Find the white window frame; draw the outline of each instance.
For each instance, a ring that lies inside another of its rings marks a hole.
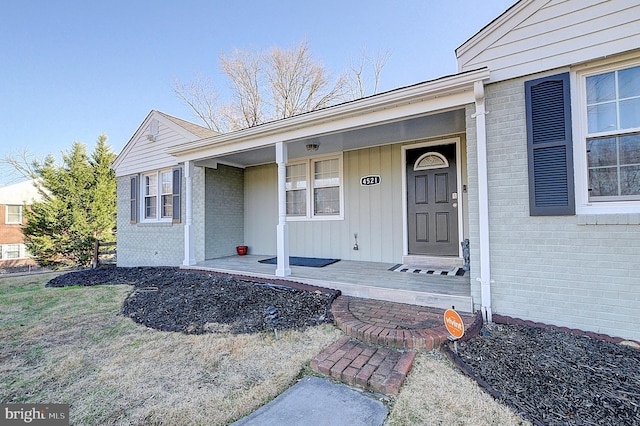
[[[344,220],[344,188],[343,165],[343,155],[341,153],[336,155],[330,155],[318,157],[312,157],[301,160],[288,163],[287,166],[291,166],[295,165],[304,164],[306,169],[306,215],[287,215],[287,221],[321,221]],[[326,214],[320,215],[315,215],[314,194],[314,185],[315,163],[326,160],[338,160],[339,190],[339,206],[340,210],[339,214],[331,215]]]
[[[21,244],[6,244],[5,246],[4,244],[5,250],[5,255],[4,259],[9,260],[20,259],[24,256],[22,256]],[[17,256],[15,257],[10,257],[9,254],[11,252],[17,252]],[[10,248],[15,248],[11,251]],[[17,246],[17,250],[15,249]]]
[[[5,224],[22,224],[23,222],[23,206],[21,205],[17,205],[14,204],[10,205],[6,205],[5,208],[5,214],[6,212],[5,219]],[[17,221],[10,221],[9,218],[9,207],[18,207],[19,209],[19,220]]]
[[[640,200],[634,200],[590,201],[588,192],[589,182],[587,155],[587,139],[595,137],[617,136],[640,132],[640,127],[636,128],[588,134],[586,81],[587,77],[625,69],[640,66],[640,56],[630,58],[626,57],[614,62],[599,61],[591,64],[586,64],[575,68],[571,73],[572,85],[572,127],[574,138],[574,159],[576,214],[619,214],[640,213]]]
[[[140,223],[151,223],[166,222],[171,223],[173,219],[172,213],[168,216],[164,216],[163,196],[168,196],[172,202],[173,200],[173,169],[164,169],[143,173],[140,176],[140,194],[139,211]],[[146,217],[146,198],[150,196],[146,196],[146,177],[155,175],[156,183],[156,194],[154,195],[155,199],[155,217]],[[169,174],[169,182],[171,186],[169,194],[162,191],[162,177],[165,173]]]

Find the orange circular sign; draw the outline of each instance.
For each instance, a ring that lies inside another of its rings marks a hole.
[[[444,320],[445,326],[450,334],[457,339],[461,338],[464,334],[464,324],[462,319],[456,311],[452,309],[447,309],[444,314]]]

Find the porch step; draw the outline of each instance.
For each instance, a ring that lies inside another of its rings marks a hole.
[[[315,371],[352,386],[357,386],[367,390],[393,396],[397,395],[413,363],[417,350],[433,350],[448,338],[448,333],[443,323],[443,310],[380,300],[356,298],[342,295],[333,301],[331,309],[335,322],[347,335],[324,350],[311,361],[311,368]],[[482,321],[479,314],[462,314],[466,326],[473,329],[481,326]]]
[[[399,392],[402,385],[411,367],[416,355],[415,351],[404,352],[397,350],[369,345],[355,339],[346,336],[341,338],[318,355],[311,362],[311,368],[317,372],[346,384],[382,394],[396,396]]]
[[[406,256],[403,256],[403,264],[414,266],[429,267],[438,268],[440,267],[445,268],[449,268],[460,267],[464,266],[464,259],[455,256],[447,257],[428,256],[416,255],[410,255]]]

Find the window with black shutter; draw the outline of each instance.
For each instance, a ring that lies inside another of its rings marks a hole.
[[[525,82],[526,115],[527,127],[529,182],[530,216],[575,215],[575,198],[573,168],[569,73],[565,73]]]
[[[132,176],[130,180],[130,223],[135,225],[138,221],[138,190],[139,192],[138,183],[138,176]]]
[[[173,208],[172,223],[181,223],[181,202],[180,198],[181,190],[181,168],[173,168],[172,197],[172,206]]]

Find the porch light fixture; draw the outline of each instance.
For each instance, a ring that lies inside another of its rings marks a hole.
[[[315,143],[308,143],[310,144],[306,144],[306,150],[309,151],[317,151],[319,148],[319,144]]]

